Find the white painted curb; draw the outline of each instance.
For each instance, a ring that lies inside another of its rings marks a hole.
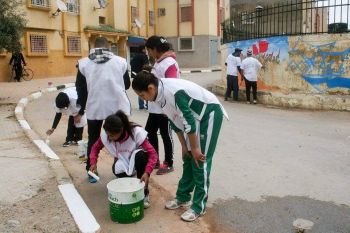
[[[68,183],[63,185],[57,185],[66,203],[73,218],[79,229],[83,233],[94,233],[100,231],[100,226],[97,222],[95,218],[86,204],[76,189],[73,184]],[[15,109],[15,113],[18,121],[20,125],[23,130],[35,133],[31,128],[27,121],[25,120],[23,115],[24,107],[20,106],[20,104],[24,106],[28,104],[30,98],[37,99],[41,97],[43,93],[49,92],[53,92],[59,90],[69,87],[73,87],[76,85],[73,83],[69,83],[67,84],[61,85],[54,87],[50,87],[38,92],[33,93],[26,98],[22,98],[18,103]],[[32,136],[28,136],[44,155],[53,160],[59,161],[60,159],[56,153],[41,139],[32,139]]]
[[[97,222],[95,218],[86,204],[83,200],[79,193],[77,191],[73,184],[65,184],[63,185],[59,185],[58,187],[75,221],[78,226],[79,230],[84,233],[93,233],[99,230],[100,226]]]

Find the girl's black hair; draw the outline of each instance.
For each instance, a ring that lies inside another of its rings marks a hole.
[[[56,107],[61,109],[62,108],[68,107],[70,102],[69,98],[67,94],[63,92],[60,92],[57,96],[55,100],[56,106]]]
[[[155,35],[150,37],[149,37],[146,42],[145,46],[148,48],[152,49],[156,49],[158,52],[162,52],[163,53],[169,51],[171,48],[171,46],[164,37],[156,36]]]
[[[132,139],[134,139],[134,135],[132,133],[132,129],[137,126],[139,126],[139,125],[133,122],[130,122],[127,115],[121,110],[119,110],[114,114],[107,117],[104,123],[103,127],[105,131],[112,133],[119,133],[124,129]],[[123,138],[125,134],[124,133],[120,136]]]
[[[140,92],[143,91],[148,91],[148,87],[151,83],[152,84],[156,87],[158,87],[159,81],[159,79],[154,76],[150,71],[153,68],[148,66],[149,67],[144,67],[144,69],[136,75],[132,82],[132,86],[133,90]]]

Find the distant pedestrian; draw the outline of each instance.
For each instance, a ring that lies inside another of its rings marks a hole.
[[[141,180],[145,182],[145,187],[144,192],[145,196],[144,201],[144,207],[147,208],[150,206],[149,191],[148,187],[149,179],[157,161],[158,156],[155,150],[147,139],[147,132],[140,126],[135,123],[130,122],[126,114],[119,110],[118,112],[107,117],[104,123],[101,135],[94,144],[91,150],[89,164],[90,162],[90,171],[97,173],[97,161],[100,150],[105,147],[109,153],[114,158],[114,162],[112,166],[112,171],[116,177],[120,178],[133,176],[135,169],[137,177]]]
[[[192,82],[181,79],[162,79],[156,78],[153,74],[148,71],[142,71],[133,80],[132,87],[137,94],[144,99],[152,102],[162,109],[163,113],[167,115],[173,128],[176,132],[182,148],[183,172],[180,180],[178,186],[175,199],[169,201],[165,204],[165,208],[170,209],[176,209],[187,206],[192,206],[180,216],[185,221],[192,221],[205,214],[210,181],[209,177],[211,169],[212,161],[219,135],[224,115],[227,116],[222,106],[215,95],[204,88]],[[191,204],[191,194],[193,191],[193,204]]]
[[[256,58],[252,57],[252,50],[248,48],[247,52],[247,56],[248,57],[243,60],[241,68],[243,71],[246,87],[246,93],[247,103],[249,104],[251,103],[250,98],[250,92],[252,88],[253,94],[253,103],[256,104],[257,102],[257,73],[263,66]]]
[[[69,116],[67,132],[66,140],[62,145],[63,147],[67,147],[71,145],[77,145],[78,141],[82,140],[83,129],[86,124],[86,115],[83,116],[80,123],[76,124],[74,121],[74,117],[79,114],[80,107],[77,103],[77,93],[75,87],[71,87],[64,90],[58,94],[55,100],[55,109],[56,113],[51,129],[47,130],[47,135],[51,135],[57,127],[63,114]]]
[[[233,100],[237,101],[238,99],[239,88],[238,81],[238,73],[240,73],[242,78],[241,67],[241,51],[243,51],[239,48],[236,48],[234,52],[234,53],[228,55],[228,56],[225,63],[226,67],[227,79],[227,87],[225,96],[225,100],[226,102],[231,95],[231,92],[233,92]]]
[[[138,72],[142,71],[142,67],[143,69],[144,65],[148,65],[148,57],[146,53],[146,49],[144,45],[140,45],[138,49],[138,53],[134,56],[130,62],[131,70],[131,78],[134,78]],[[145,103],[146,102],[139,97],[138,96],[138,101],[140,111],[146,107]]]
[[[104,120],[110,115],[115,113],[119,110],[122,110],[125,114],[130,115],[131,111],[131,106],[126,91],[130,86],[130,79],[127,68],[127,63],[125,59],[115,55],[108,49],[109,45],[107,39],[103,37],[97,37],[95,43],[95,48],[91,50],[89,56],[78,61],[78,71],[76,81],[76,85],[78,97],[77,103],[80,104],[81,108],[75,120],[79,123],[81,117],[84,113],[86,108],[86,113],[88,124],[88,141],[86,170],[88,171],[90,167],[90,162],[89,157],[92,146],[100,136],[101,128]],[[95,183],[96,179],[88,175],[90,183]]]
[[[9,63],[9,65],[12,65],[13,62],[13,68],[15,71],[15,81],[20,82],[21,77],[22,77],[23,70],[22,63],[25,67],[26,65],[26,63],[23,55],[19,50],[13,53]]]
[[[158,136],[157,133],[159,129],[163,141],[165,156],[164,162],[161,165],[159,160],[157,163],[157,167],[159,168],[156,174],[161,175],[166,174],[174,170],[173,163],[173,145],[172,132],[169,121],[166,115],[164,115],[161,108],[152,102],[148,102],[148,108],[149,114],[145,128],[148,133],[148,137],[150,142],[159,154]],[[151,72],[159,79],[168,78],[180,78],[180,72],[178,64],[176,60],[176,54],[170,50],[171,46],[164,37],[156,36],[151,36],[146,42],[146,46],[149,56],[154,58],[155,62],[153,68]]]

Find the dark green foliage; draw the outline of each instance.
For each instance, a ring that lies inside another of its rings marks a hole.
[[[22,0],[0,0],[0,50],[4,49],[9,52],[20,51],[21,49],[21,45],[20,41],[23,34],[23,31],[27,21],[24,14],[20,9],[20,5],[22,5]]]

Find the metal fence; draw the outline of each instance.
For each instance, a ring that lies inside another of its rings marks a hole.
[[[285,0],[284,2],[262,7],[258,6],[252,11],[241,11],[231,16],[231,18],[223,23],[223,43],[249,39],[275,36],[288,35],[316,34],[319,33],[344,33],[349,31],[349,12],[350,0]]]

